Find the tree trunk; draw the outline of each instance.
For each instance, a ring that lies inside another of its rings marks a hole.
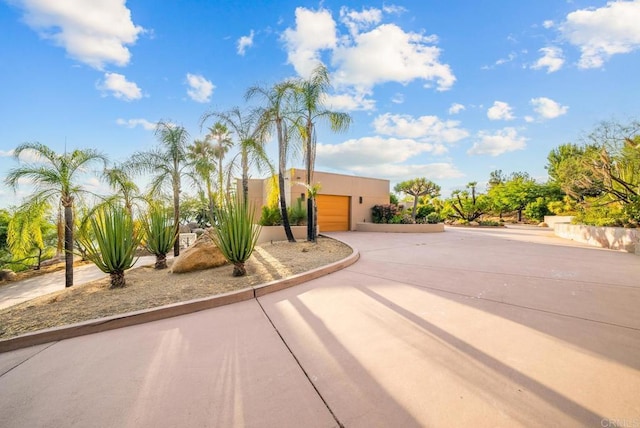
[[[63,210],[60,204],[58,208],[57,223],[57,237],[56,256],[60,256],[63,252],[64,233],[64,229]]]
[[[316,242],[316,228],[315,209],[314,211],[315,203],[315,198],[308,197],[307,202],[307,241]]]
[[[65,287],[69,287],[73,286],[73,260],[74,256],[73,251],[73,211],[71,203],[64,203],[65,231]]]
[[[236,277],[244,276],[246,275],[246,271],[245,264],[242,262],[236,262],[235,264],[234,262],[233,276]]]
[[[279,194],[280,202],[280,208],[282,221],[286,236],[289,242],[296,242],[292,232],[288,216],[285,193],[284,175],[282,172],[279,176],[279,184],[280,196]]]
[[[116,271],[110,273],[110,288],[113,289],[120,288],[124,288],[126,284],[124,271]]]
[[[166,254],[156,254],[156,255],[155,269],[159,269],[158,270],[167,268]]]
[[[418,195],[414,195],[414,202],[412,210],[412,217],[415,221],[417,210],[418,200],[419,196]]]
[[[180,220],[179,199],[180,185],[179,180],[176,184],[174,181],[173,195],[174,215],[174,225],[176,230],[176,234],[179,234]],[[180,250],[180,246],[179,239],[176,239],[174,245],[174,257],[179,256]]]

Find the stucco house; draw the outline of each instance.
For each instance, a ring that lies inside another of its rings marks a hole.
[[[389,204],[390,184],[389,180],[337,174],[314,171],[314,184],[320,185],[317,198],[318,216],[318,223],[320,232],[340,231],[355,231],[357,222],[372,222],[371,209],[375,204]],[[306,189],[303,184],[305,179],[305,169],[290,169],[285,176],[285,193],[288,207],[294,205],[299,197],[306,201]],[[249,200],[257,209],[256,215],[259,219],[261,207],[265,205],[269,195],[271,179],[249,179]],[[238,193],[241,193],[241,183],[239,179],[238,184]]]

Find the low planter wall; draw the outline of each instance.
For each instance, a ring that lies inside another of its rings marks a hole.
[[[636,229],[630,229],[615,227],[601,227],[582,225],[574,225],[566,223],[556,223],[554,227],[554,232],[556,236],[588,244],[594,246],[633,253],[640,256],[640,232]]]
[[[556,215],[552,216],[544,216],[544,223],[546,223],[547,224],[549,228],[554,228],[555,223],[569,223],[573,220],[574,216],[561,216]]]
[[[389,224],[367,223],[357,223],[356,230],[362,232],[373,232],[396,233],[429,233],[444,232],[444,223],[432,224]]]
[[[280,226],[262,226],[260,235],[257,242],[258,244],[266,242],[275,241],[283,241],[287,240],[287,238],[283,226],[279,225]],[[303,226],[291,226],[292,232],[296,240],[306,240],[307,236],[307,225]]]

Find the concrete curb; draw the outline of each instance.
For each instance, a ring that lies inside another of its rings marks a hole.
[[[61,340],[120,328],[187,314],[256,298],[318,278],[343,269],[355,263],[360,257],[358,250],[353,248],[353,253],[344,259],[316,269],[279,280],[275,280],[261,285],[210,297],[171,304],[149,309],[120,314],[70,325],[42,330],[6,339],[0,341],[0,353]]]

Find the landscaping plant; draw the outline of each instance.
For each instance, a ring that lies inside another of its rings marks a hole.
[[[249,204],[236,197],[234,198],[226,198],[221,205],[216,211],[217,217],[217,225],[210,234],[213,241],[218,247],[226,259],[234,265],[233,276],[242,276],[246,275],[245,263],[251,255],[257,242],[262,227],[254,224],[254,210]]]
[[[176,226],[173,221],[171,213],[163,207],[158,205],[151,205],[147,214],[141,222],[145,237],[144,246],[148,251],[156,257],[155,269],[163,269],[167,268],[166,256],[172,249],[178,235]]]
[[[135,252],[140,242],[140,238],[134,227],[133,221],[122,206],[114,205],[107,205],[100,208],[90,220],[89,230],[94,239],[89,238],[87,234],[79,237],[78,241],[86,250],[86,257],[102,271],[110,275],[110,288],[121,288],[125,286],[125,270],[131,268],[137,260]]]

